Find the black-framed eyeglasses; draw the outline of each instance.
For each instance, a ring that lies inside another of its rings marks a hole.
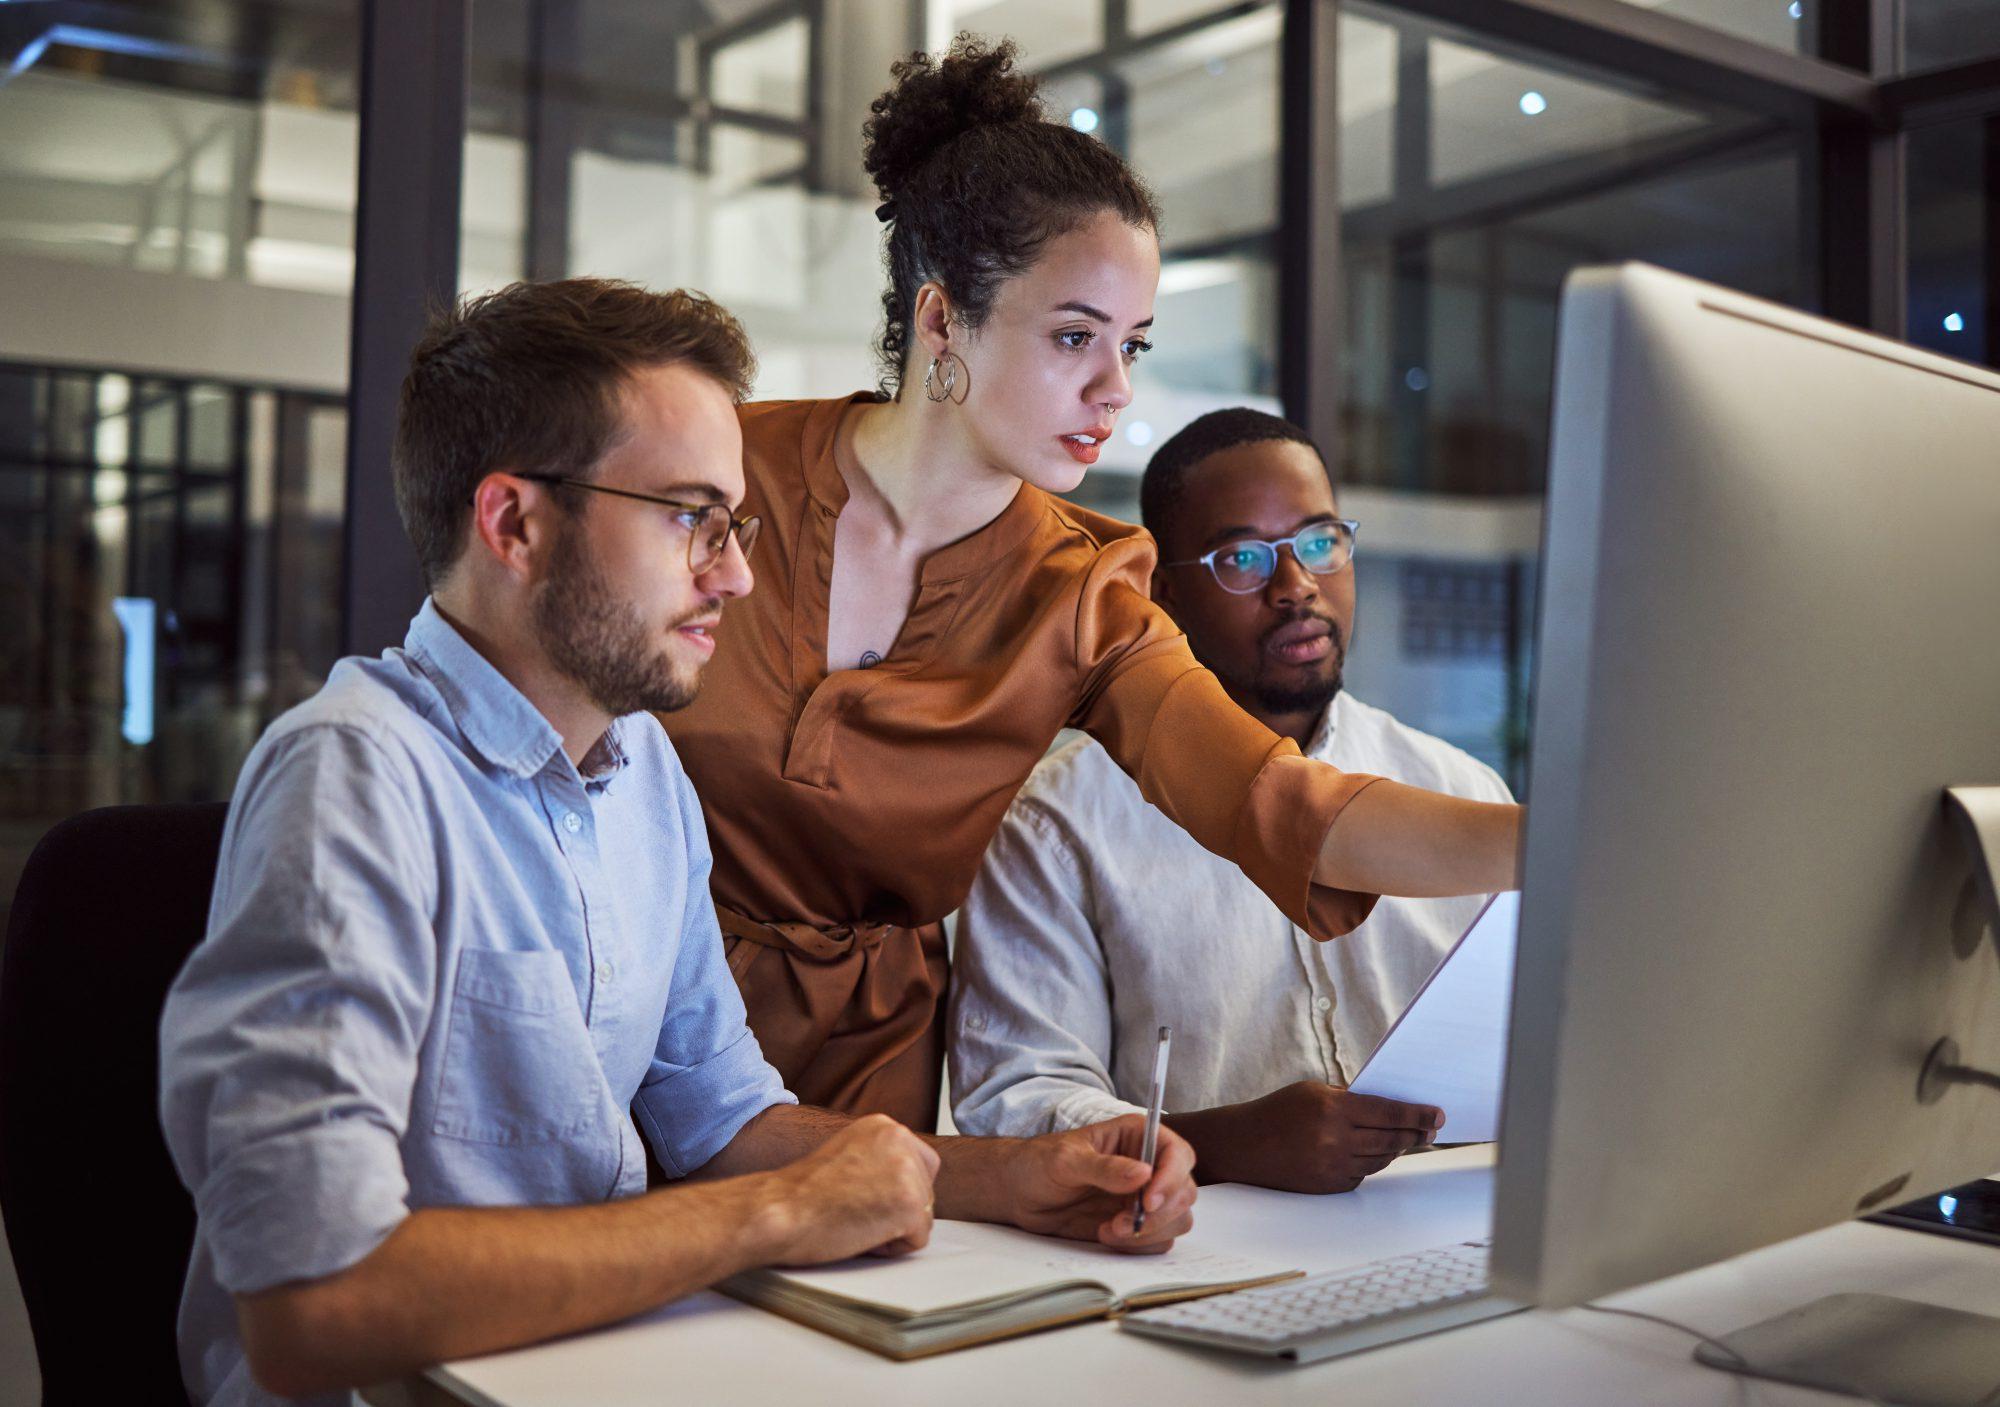
[[[1351,562],[1359,526],[1358,521],[1336,519],[1309,524],[1288,538],[1267,540],[1248,538],[1231,541],[1195,559],[1161,564],[1174,567],[1204,566],[1222,589],[1233,594],[1248,594],[1264,587],[1276,572],[1280,548],[1289,547],[1302,567],[1316,575],[1336,575]]]
[[[689,532],[688,566],[692,574],[699,575],[713,567],[725,551],[728,538],[733,530],[740,549],[747,559],[760,531],[761,520],[758,516],[733,517],[726,505],[719,503],[689,503],[565,476],[538,474],[524,474],[517,476],[534,482],[563,486],[655,504],[677,510]]]

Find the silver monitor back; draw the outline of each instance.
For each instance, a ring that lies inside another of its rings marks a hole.
[[[2000,783],[2000,376],[1656,269],[1630,265],[1573,274],[1561,312],[1518,963],[1495,1209],[1494,1278],[1503,1293],[1562,1306],[1736,1254],[2000,1169],[2000,1090],[1961,1086],[1920,1104],[1919,1072],[1938,1037],[1955,1037],[1965,1065],[2000,1070],[2000,960],[1966,855],[1939,802],[1944,786]]]

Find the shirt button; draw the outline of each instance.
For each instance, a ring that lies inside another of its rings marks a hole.
[[[1319,1012],[1324,1013],[1330,1010],[1332,1006],[1331,1000],[1325,997],[1320,997],[1315,999],[1314,1004],[1315,1009]]]
[[[581,818],[574,810],[565,814],[563,821],[565,828],[572,833],[580,831],[582,824]]]
[[[613,964],[607,960],[598,962],[595,972],[597,982],[601,985],[610,983],[614,974]]]

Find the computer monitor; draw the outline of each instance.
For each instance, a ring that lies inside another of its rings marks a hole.
[[[1573,274],[1562,305],[1543,562],[1524,879],[1495,1207],[1493,1278],[1499,1292],[1548,1306],[1573,1305],[2000,1170],[2000,1090],[1955,1077],[1932,1056],[1948,1037],[1960,1067],[2000,1072],[2000,955],[1990,890],[1943,789],[2000,784],[2000,375],[1660,270],[1628,265]],[[1990,791],[1985,846],[2000,855]]]

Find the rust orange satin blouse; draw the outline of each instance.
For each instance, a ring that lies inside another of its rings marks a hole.
[[[879,666],[827,672],[825,650],[835,521],[848,495],[832,449],[840,417],[857,398],[743,406],[748,512],[763,516],[752,593],[727,607],[696,703],[662,719],[702,800],[714,850],[712,889],[753,1030],[789,1087],[806,1101],[851,1112],[886,1112],[921,1130],[934,1127],[940,1077],[945,958],[940,920],[961,902],[1011,797],[1063,726],[1093,734],[1160,808],[1209,849],[1234,861],[1296,922],[1320,939],[1347,932],[1367,915],[1375,897],[1318,885],[1310,877],[1326,833],[1345,803],[1374,780],[1314,762],[1237,708],[1146,592],[1156,550],[1143,529],[1080,509],[1027,485],[993,523],[928,557],[903,631]]]

